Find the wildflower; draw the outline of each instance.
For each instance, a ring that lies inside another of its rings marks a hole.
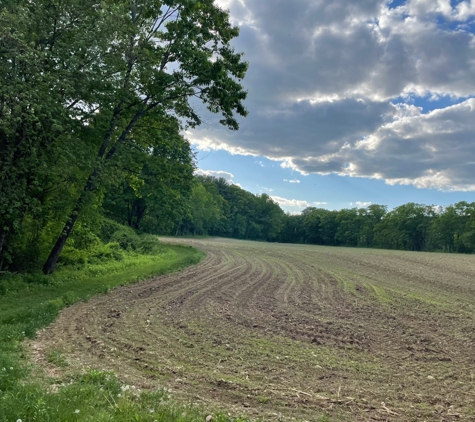
[[[13,370],[15,368],[11,367],[10,366],[10,370]]]
[[[2,371],[6,371],[6,370],[5,366],[3,369],[2,367]]]
[[[120,393],[116,396],[118,397],[122,397],[122,395]]]
[[[77,408],[74,413],[77,414],[81,413],[80,412],[79,408],[78,410]]]
[[[22,420],[21,419],[17,419],[17,421],[15,422],[22,422]]]

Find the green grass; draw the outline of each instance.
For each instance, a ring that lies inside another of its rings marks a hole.
[[[189,247],[162,245],[147,255],[131,252],[125,253],[122,260],[83,265],[78,267],[62,267],[51,276],[39,274],[6,274],[0,280],[0,421],[96,421],[151,421],[203,421],[208,414],[202,409],[174,403],[167,391],[141,391],[133,386],[125,386],[120,384],[115,374],[93,370],[85,374],[78,374],[71,379],[45,379],[37,375],[24,349],[23,340],[33,337],[38,330],[53,322],[61,309],[81,300],[87,300],[95,294],[106,294],[112,288],[178,270],[200,261],[205,253]],[[46,355],[47,361],[59,367],[68,366],[67,362],[61,353],[55,351]],[[213,421],[225,422],[232,420],[225,415],[213,414]],[[232,419],[237,422],[243,419]]]

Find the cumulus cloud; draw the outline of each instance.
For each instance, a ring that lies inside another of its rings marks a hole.
[[[475,78],[475,41],[471,21],[475,16],[475,1],[425,0],[408,0],[399,7],[390,7],[388,0],[335,0],[331,2],[308,0],[278,0],[271,2],[259,0],[218,0],[221,6],[230,9],[232,20],[241,27],[241,35],[235,41],[236,50],[243,51],[251,66],[243,83],[250,93],[246,105],[250,112],[249,117],[240,120],[241,130],[236,133],[214,126],[187,132],[192,143],[202,150],[223,149],[235,154],[262,156],[283,162],[283,166],[303,173],[337,174],[382,179],[389,184],[411,184],[417,187],[451,190],[474,190],[475,148],[472,141],[475,137]],[[445,103],[429,113],[410,104],[414,100],[423,97],[438,100],[448,97],[455,105],[449,106]]]
[[[208,176],[214,177],[218,179],[221,178],[225,179],[228,183],[233,184],[240,186],[240,184],[235,182],[234,179],[233,181],[234,176],[232,173],[220,170],[216,171],[212,170],[206,170],[198,169],[195,171],[195,175]]]
[[[277,196],[271,196],[272,200],[273,200],[280,205],[291,207],[295,207],[304,208],[309,206],[308,202],[304,200],[288,199]]]
[[[450,0],[408,0],[404,7],[411,15],[421,16],[434,15],[441,15],[447,19],[457,21],[463,21],[467,20],[475,15],[475,3],[471,0],[462,1],[457,4],[453,5]]]
[[[352,206],[354,205],[359,208],[365,208],[372,204],[372,202],[355,201],[357,202],[354,203],[350,202],[350,206]]]

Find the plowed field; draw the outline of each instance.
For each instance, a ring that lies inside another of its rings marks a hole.
[[[328,415],[330,420],[367,421],[436,421],[475,420],[475,256],[470,256],[259,243],[224,239],[167,239],[171,242],[187,243],[205,250],[208,257],[200,264],[180,272],[115,290],[64,310],[54,324],[41,333],[33,346],[40,359],[52,351],[64,354],[69,364],[65,372],[88,367],[114,370],[124,382],[147,388],[164,387],[172,389],[176,398],[266,419],[318,420],[321,415]]]

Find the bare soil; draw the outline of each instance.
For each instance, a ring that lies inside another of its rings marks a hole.
[[[55,323],[39,334],[32,346],[39,360],[57,376],[88,368],[114,370],[124,382],[146,388],[171,388],[176,398],[268,420],[315,420],[326,414],[331,420],[366,421],[475,421],[475,256],[273,244],[222,239],[167,239],[171,242],[187,243],[207,251],[207,257],[202,263],[181,272],[120,288],[64,310]],[[62,353],[70,364],[65,368],[51,368],[44,357],[53,351]]]

